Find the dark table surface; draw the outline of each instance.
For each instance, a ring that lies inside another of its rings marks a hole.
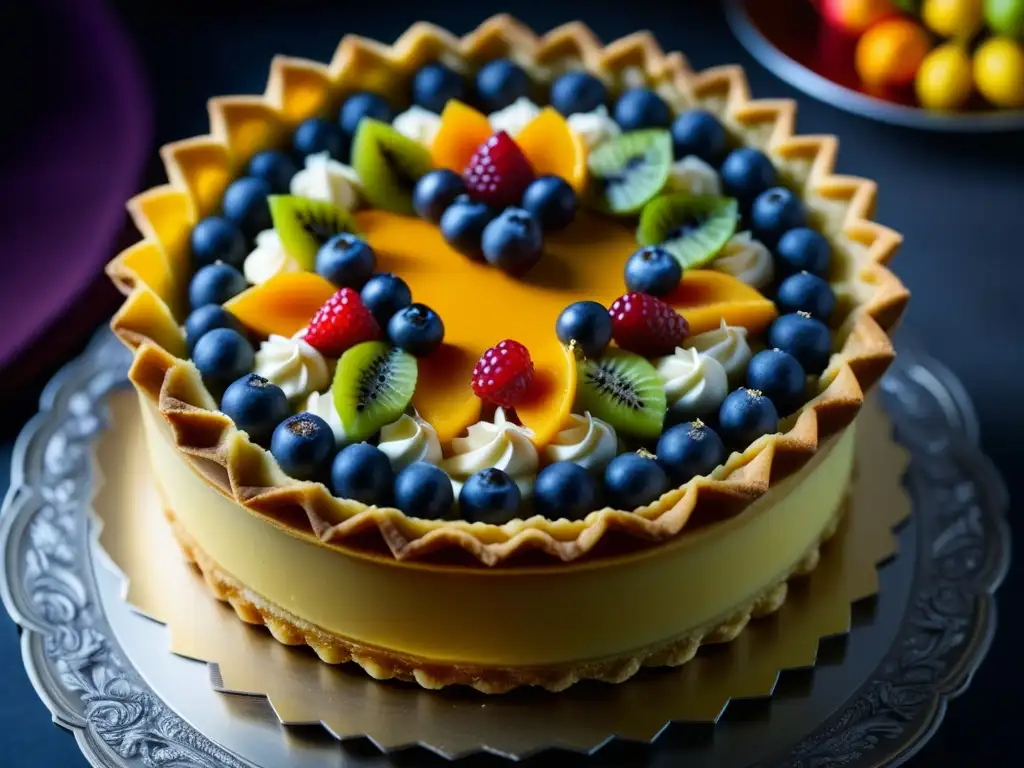
[[[605,41],[642,27],[652,29],[666,50],[683,50],[695,68],[737,61],[746,68],[755,96],[797,98],[800,103],[799,129],[805,133],[836,133],[842,141],[838,171],[876,178],[881,189],[877,218],[905,234],[906,243],[894,266],[914,294],[905,326],[960,377],[977,404],[985,449],[1004,473],[1015,501],[1024,487],[1017,447],[1024,424],[1024,400],[1019,393],[1024,367],[1020,315],[1024,281],[1024,134],[980,137],[930,134],[886,126],[856,117],[803,96],[762,69],[735,42],[714,2],[597,4],[579,1],[502,3],[478,1],[467,7],[439,3],[425,12],[423,3],[389,0],[386,14],[372,3],[312,2],[124,2],[114,2],[133,39],[152,91],[156,132],[151,173],[139,186],[158,181],[155,145],[207,131],[205,99],[218,94],[262,92],[271,55],[282,53],[327,61],[341,35],[351,31],[388,42],[415,20],[425,18],[462,34],[491,13],[509,10],[540,31],[577,18],[586,20]],[[952,704],[942,729],[911,765],[1006,764],[1016,749],[1019,726],[1014,715],[1024,677],[1019,659],[1024,623],[1015,610],[1023,577],[1015,568],[1001,589],[1000,624],[991,653],[967,692]],[[52,725],[21,667],[16,630],[4,615],[0,622],[0,764],[11,766],[75,766],[84,764],[72,738]],[[6,443],[0,448],[0,486],[6,487],[10,448],[20,417],[4,419]],[[26,391],[33,398],[42,378]],[[44,27],[31,34],[47,35]]]

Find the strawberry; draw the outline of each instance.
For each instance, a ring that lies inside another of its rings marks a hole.
[[[327,357],[338,357],[347,349],[359,343],[380,339],[381,335],[380,329],[370,310],[364,305],[357,291],[346,287],[339,290],[318,310],[306,328],[304,340]]]
[[[511,407],[523,401],[534,379],[534,366],[527,348],[519,342],[509,339],[500,342],[486,351],[474,367],[472,375],[472,387],[476,395],[483,400],[504,407]]]
[[[470,197],[498,209],[519,204],[527,187],[536,177],[529,161],[512,138],[505,131],[498,131],[478,148],[464,171],[463,176]]]
[[[687,321],[665,302],[647,294],[632,292],[624,295],[614,301],[608,310],[613,322],[613,338],[619,347],[647,357],[659,356],[671,353],[688,335],[689,329]]]

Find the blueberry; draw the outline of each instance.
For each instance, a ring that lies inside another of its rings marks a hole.
[[[244,235],[251,240],[260,232],[273,226],[267,198],[271,192],[269,184],[264,180],[251,177],[243,177],[232,182],[225,191],[222,202],[224,215],[238,226]]]
[[[520,98],[529,95],[530,85],[526,72],[516,64],[506,59],[500,59],[487,63],[476,75],[476,90],[479,101],[486,111],[493,112],[508,106]]]
[[[248,175],[265,181],[273,194],[289,194],[291,178],[298,172],[297,166],[287,154],[274,150],[269,150],[258,153],[252,157],[248,165]]]
[[[482,236],[482,248],[485,260],[492,265],[498,267],[510,275],[519,276],[530,270],[541,258],[543,241],[541,228],[536,216],[521,208],[509,207],[485,227]]]
[[[606,467],[604,475],[605,490],[615,508],[627,511],[650,504],[668,490],[670,482],[664,469],[654,460],[636,453],[626,453],[616,456]]]
[[[769,349],[757,353],[748,364],[746,375],[746,382],[749,389],[760,391],[771,400],[780,414],[785,415],[793,412],[801,405],[805,397],[806,379],[804,370],[798,361],[792,355],[779,349]]]
[[[429,519],[448,518],[455,498],[451,482],[447,474],[437,466],[424,462],[414,462],[400,472],[395,479],[393,492],[395,506],[410,516]]]
[[[563,115],[567,116],[578,113],[589,113],[605,103],[607,96],[606,88],[603,82],[595,76],[585,71],[571,71],[561,76],[553,83],[550,93],[550,105]]]
[[[754,236],[771,248],[775,248],[781,236],[787,231],[805,224],[805,213],[803,204],[793,192],[782,186],[769,189],[757,196],[752,204],[750,218]]]
[[[808,374],[819,375],[827,366],[832,350],[832,342],[828,327],[822,322],[804,313],[785,314],[775,320],[769,328],[767,336],[768,346],[779,349],[792,355]]]
[[[412,300],[411,292],[408,286],[402,279],[391,273],[382,273],[370,277],[360,292],[361,301],[374,316],[380,328],[386,328],[391,317],[398,311],[410,305]]]
[[[220,411],[232,419],[238,429],[246,432],[252,442],[262,445],[268,444],[276,427],[288,417],[290,411],[287,397],[281,388],[255,373],[250,373],[232,382],[224,392],[220,404]]]
[[[438,169],[429,172],[418,180],[413,191],[413,207],[417,214],[422,218],[434,223],[439,223],[447,208],[452,205],[455,199],[466,192],[465,183],[460,175],[448,169]]]
[[[225,217],[211,216],[198,222],[193,229],[190,236],[193,269],[220,261],[239,268],[247,255],[245,239],[239,227]]]
[[[244,336],[245,331],[240,321],[232,314],[218,304],[206,304],[191,312],[184,323],[187,349],[191,352],[200,338],[210,331],[219,328],[233,329]]]
[[[679,159],[693,155],[714,166],[718,166],[726,154],[728,137],[725,129],[715,116],[704,110],[695,109],[680,114],[673,123],[671,127],[675,158]]]
[[[614,108],[614,119],[624,131],[658,128],[668,129],[672,122],[672,113],[665,101],[652,90],[645,88],[635,88],[627,91],[620,97]]]
[[[594,301],[581,301],[571,304],[562,311],[556,322],[556,335],[562,343],[567,345],[574,341],[587,357],[599,357],[611,341],[613,330],[613,324],[607,308]]]
[[[745,147],[733,151],[725,158],[720,170],[721,180],[729,196],[736,198],[744,209],[750,206],[756,197],[776,183],[777,175],[774,167],[769,159],[761,152],[753,148]]]
[[[741,388],[729,394],[724,400],[719,413],[719,430],[724,441],[733,448],[743,450],[762,435],[774,433],[778,427],[778,413],[772,401],[762,393],[756,390]]]
[[[718,466],[723,463],[727,455],[725,447],[718,433],[699,420],[692,422],[679,424],[666,430],[657,443],[657,459],[670,474],[673,482],[678,486],[688,482],[692,477],[708,475]]]
[[[206,386],[214,393],[218,393],[229,384],[252,370],[255,363],[255,355],[252,345],[240,332],[229,328],[218,328],[208,332],[199,338],[192,351],[192,360],[198,369]]]
[[[441,232],[447,243],[458,252],[476,260],[483,260],[482,237],[485,227],[495,218],[495,212],[484,203],[471,200],[467,195],[461,195],[444,211],[439,223]]]
[[[323,418],[311,413],[301,413],[285,419],[275,428],[271,438],[270,449],[281,470],[291,477],[300,480],[319,480],[323,478],[335,452],[335,439],[331,427]]]
[[[390,319],[387,325],[387,333],[392,343],[413,355],[419,357],[427,356],[437,348],[443,340],[445,331],[443,321],[436,312],[423,304],[416,303],[399,310]]]
[[[189,286],[189,299],[192,310],[208,304],[222,304],[243,291],[248,285],[243,275],[236,268],[224,263],[217,263],[202,267],[194,275]]]
[[[432,62],[423,66],[415,73],[412,83],[412,99],[414,104],[435,113],[441,113],[449,100],[456,100],[465,101],[465,83],[460,75],[439,62]]]
[[[482,522],[500,525],[517,517],[521,498],[520,490],[508,474],[498,468],[488,468],[474,474],[464,484],[459,495],[459,505],[462,517],[471,522]]]
[[[327,152],[335,160],[343,161],[347,158],[349,143],[338,124],[321,118],[309,118],[300,124],[293,135],[293,150],[295,155],[301,159],[311,155]]]
[[[369,505],[381,506],[392,502],[393,470],[387,455],[375,447],[365,442],[345,446],[334,458],[330,471],[332,493],[340,498],[351,499]]]
[[[783,234],[775,248],[779,266],[785,271],[805,271],[823,277],[827,272],[831,255],[831,248],[827,239],[815,230],[805,227],[798,227]]]
[[[537,476],[534,487],[534,504],[536,512],[550,519],[565,518],[571,520],[581,519],[598,507],[598,488],[596,480],[585,468],[573,462],[561,461],[546,466]]]
[[[820,277],[804,271],[792,275],[784,279],[779,285],[776,298],[776,303],[781,312],[794,312],[803,311],[823,321],[827,321],[833,313],[836,303],[835,295],[827,282]]]
[[[386,100],[377,94],[366,91],[354,93],[348,97],[342,106],[339,113],[339,124],[343,132],[350,140],[355,135],[360,121],[367,117],[387,123],[391,122],[394,116],[393,110]]]
[[[629,291],[643,293],[658,297],[664,296],[672,292],[678,285],[682,277],[682,269],[677,259],[665,249],[657,246],[647,246],[634,253],[628,260],[625,267],[625,282]]]
[[[554,231],[564,229],[573,221],[578,207],[578,201],[575,191],[565,180],[557,176],[547,175],[534,180],[527,188],[522,198],[522,208],[533,214],[539,222],[543,231]]]
[[[347,287],[360,290],[376,269],[376,258],[372,249],[364,240],[349,233],[342,233],[331,238],[319,248],[315,261],[315,271],[338,287]]]

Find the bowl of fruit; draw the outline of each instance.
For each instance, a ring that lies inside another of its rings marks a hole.
[[[1024,0],[774,0],[770,3],[753,0],[727,0],[727,18],[740,41],[760,63],[798,89],[845,110],[879,120],[924,129],[954,131],[1004,131],[1024,129]]]

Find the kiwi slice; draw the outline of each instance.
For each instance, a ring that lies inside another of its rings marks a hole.
[[[653,365],[639,355],[615,348],[609,348],[601,357],[584,359],[578,362],[578,383],[576,410],[585,411],[613,426],[618,432],[639,437],[658,437],[661,433],[667,409],[664,384]]]
[[[659,245],[674,255],[684,269],[699,268],[713,261],[735,232],[738,219],[738,207],[735,199],[713,196],[697,196],[681,193],[660,196],[649,202],[642,211],[637,232],[637,240],[642,245]]]
[[[368,439],[382,427],[395,421],[405,412],[414,393],[418,371],[416,358],[400,349],[384,342],[375,341],[362,343],[349,348],[339,359],[332,386],[334,403],[348,441],[356,442]]]
[[[635,214],[663,189],[668,179],[673,160],[673,147],[670,133],[666,130],[650,129],[628,132],[601,144],[590,153],[588,160],[590,174],[592,204],[601,211],[617,215]]]
[[[412,197],[416,182],[433,168],[430,153],[424,146],[400,133],[389,124],[370,118],[363,118],[359,123],[352,147],[352,164],[360,179],[362,194],[374,207],[402,214],[413,215]]]
[[[317,252],[322,245],[337,235],[344,233],[358,234],[354,218],[346,211],[329,202],[312,200],[301,196],[283,195],[271,195],[268,199],[273,224],[285,251],[305,270],[314,271]]]

